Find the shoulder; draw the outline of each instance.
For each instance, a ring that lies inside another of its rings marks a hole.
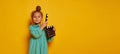
[[[32,28],[33,26],[34,25],[30,25],[29,28]]]
[[[30,30],[34,29],[34,27],[35,26],[31,25],[29,27]]]

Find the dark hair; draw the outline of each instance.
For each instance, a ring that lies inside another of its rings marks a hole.
[[[31,18],[33,18],[34,14],[34,13],[39,12],[43,18],[43,13],[41,11],[41,7],[40,6],[36,6],[36,10],[31,13]]]

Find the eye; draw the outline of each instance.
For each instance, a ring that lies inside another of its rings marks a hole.
[[[38,18],[35,16],[33,16],[33,18]]]
[[[37,17],[40,18],[40,16]]]

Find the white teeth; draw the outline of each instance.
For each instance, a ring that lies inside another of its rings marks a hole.
[[[46,29],[50,29],[51,27],[51,29],[55,27],[52,25],[50,25],[46,27],[48,28]]]
[[[51,26],[47,27],[50,28],[50,27]]]
[[[49,29],[49,26],[48,27]]]
[[[52,29],[52,26],[51,27]]]

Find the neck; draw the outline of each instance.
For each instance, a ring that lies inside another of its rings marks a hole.
[[[39,23],[34,23],[34,25],[39,25]]]

